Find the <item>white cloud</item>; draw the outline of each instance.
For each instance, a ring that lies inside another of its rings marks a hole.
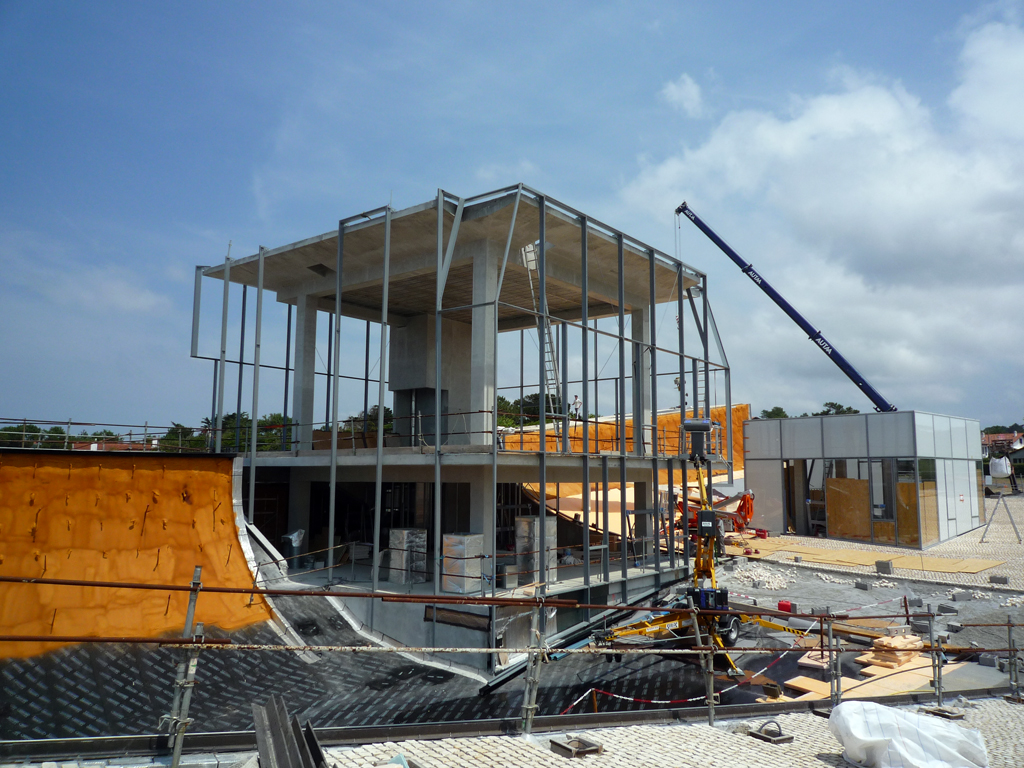
[[[1024,333],[1024,317],[1017,311],[1024,278],[1024,70],[1024,30],[1006,23],[988,23],[967,35],[961,55],[961,77],[947,101],[959,119],[950,130],[940,128],[931,108],[897,81],[886,82],[840,70],[836,91],[796,98],[783,110],[731,112],[715,125],[706,140],[647,166],[623,189],[624,200],[638,211],[671,209],[684,198],[741,252],[815,323],[879,390],[902,407],[953,411],[965,415],[1020,415],[1022,387],[1006,385],[1024,376],[1024,356],[1009,353],[1008,344]],[[847,385],[786,317],[737,273],[720,277],[727,268],[717,262],[698,264],[719,278],[716,307],[737,376],[758,408],[779,404],[799,411],[828,399],[866,403],[854,392],[838,398],[837,387]],[[706,259],[725,259],[694,228],[684,240]]]
[[[969,36],[961,54],[962,82],[950,95],[949,104],[963,119],[967,130],[980,138],[1024,141],[1024,32],[1018,27],[1003,23],[989,23]]]
[[[488,163],[476,169],[476,178],[487,184],[506,184],[516,182],[530,183],[533,178],[538,174],[538,169],[534,162],[524,159],[514,163]]]
[[[89,264],[65,245],[27,232],[7,231],[0,234],[0,251],[3,255],[8,286],[22,292],[33,293],[46,301],[47,305],[60,312],[85,312],[95,314],[155,315],[171,311],[174,305],[170,297],[148,287],[142,277],[131,268],[111,263]]]
[[[692,118],[703,117],[704,111],[701,89],[699,85],[694,81],[690,75],[683,73],[675,81],[671,81],[665,84],[661,91],[662,98],[675,108]]]

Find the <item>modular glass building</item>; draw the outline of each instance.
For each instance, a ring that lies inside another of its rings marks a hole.
[[[916,411],[895,412],[748,421],[744,423],[745,486],[755,492],[755,525],[777,534],[786,532],[924,549],[985,524],[984,489],[979,421]]]

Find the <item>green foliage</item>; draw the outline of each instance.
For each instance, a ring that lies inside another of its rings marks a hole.
[[[376,432],[378,423],[378,405],[374,405],[366,413],[366,428],[368,432]],[[342,423],[350,426],[354,431],[359,432],[363,430],[364,412],[360,411],[359,413],[346,419],[338,425],[340,430]],[[384,408],[384,418],[383,430],[385,434],[393,432],[394,426],[393,422],[394,418],[392,409],[386,406]],[[331,424],[327,424],[322,428],[329,431],[332,427]]]
[[[780,406],[776,406],[768,410],[762,410],[760,414],[762,419],[768,419],[789,418],[789,414]]]
[[[33,424],[22,424],[18,425],[11,425],[0,428],[0,447],[16,448],[20,447],[32,448],[64,449],[67,434],[64,428],[59,426],[53,426],[44,431],[40,426]]]
[[[510,409],[513,413],[512,422],[507,426],[519,426],[519,418],[520,408],[522,404],[523,424],[539,423],[539,410],[540,396],[538,392],[523,396],[521,405],[519,398],[513,402]],[[549,394],[546,398],[545,416],[549,419],[556,415],[562,415],[563,411],[560,395]]]
[[[821,415],[835,415],[856,414],[861,412],[859,410],[854,408],[845,406],[839,403],[829,401],[824,403],[823,406],[824,410],[811,414],[816,416]]]
[[[41,428],[33,424],[23,424],[19,425],[11,425],[0,428],[0,447],[9,447],[13,448],[20,447],[31,448],[37,445],[43,432]]]
[[[158,440],[159,450],[169,452],[186,452],[205,451],[208,446],[208,435],[202,431],[197,432],[193,429],[172,421],[172,427]]]
[[[1018,423],[1007,426],[994,426],[986,427],[981,431],[985,434],[1004,434],[1016,432],[1024,432],[1024,426]]]
[[[518,425],[518,406],[514,407],[512,403],[503,396],[497,395],[497,425],[503,427],[514,427]]]

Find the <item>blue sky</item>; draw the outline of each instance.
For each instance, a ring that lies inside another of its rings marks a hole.
[[[222,261],[230,239],[236,257],[324,232],[344,216],[391,201],[399,209],[431,198],[439,187],[467,196],[521,180],[674,254],[673,210],[684,198],[798,307],[897,405],[1008,423],[1024,418],[1024,357],[1021,353],[1024,244],[1024,33],[1020,3],[515,3],[56,3],[0,1],[0,316],[5,364],[0,367],[0,417],[125,423],[197,423],[210,410],[210,365],[188,357],[194,265]],[[868,411],[870,404],[692,225],[679,233],[681,259],[709,273],[711,295],[734,373],[734,400],[800,413],[833,399]],[[262,359],[283,360],[283,308],[269,301]],[[207,281],[202,352],[216,354],[214,285]],[[280,410],[280,380],[267,373],[260,411]],[[345,348],[362,355],[362,333]]]

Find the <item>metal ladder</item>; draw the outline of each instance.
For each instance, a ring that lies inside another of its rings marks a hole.
[[[561,392],[553,332],[549,318],[543,316],[544,332],[542,336],[542,342],[544,346],[544,369],[546,391],[549,406],[552,398],[560,398]],[[536,243],[532,243],[525,246],[521,252],[522,261],[527,270],[534,312],[540,312],[538,295],[539,287],[535,288],[534,284],[535,276],[538,270],[538,247]]]

